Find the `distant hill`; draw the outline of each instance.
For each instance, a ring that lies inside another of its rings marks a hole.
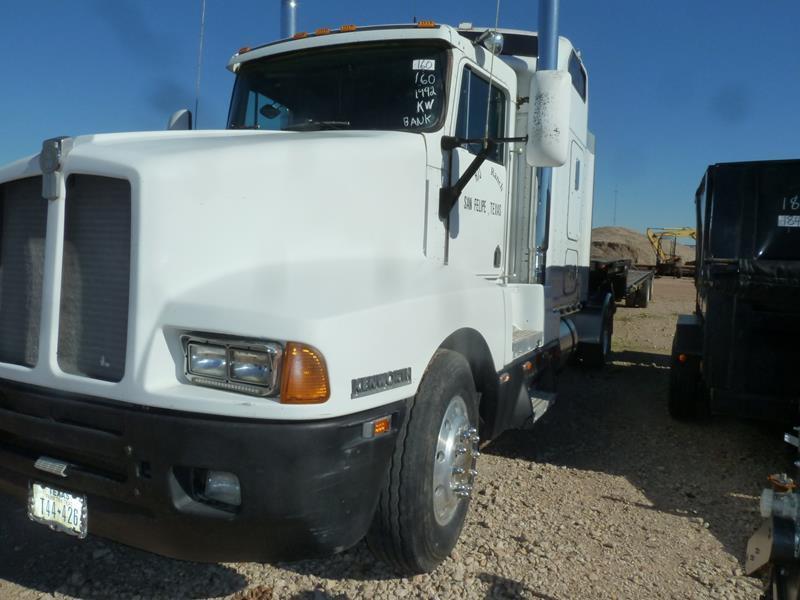
[[[656,266],[656,255],[650,242],[645,234],[631,229],[620,227],[599,227],[592,230],[592,259],[630,259],[634,264]],[[695,260],[695,251],[694,247],[678,243],[677,248],[677,254],[683,258],[684,263]]]

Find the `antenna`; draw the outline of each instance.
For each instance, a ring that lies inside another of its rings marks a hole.
[[[205,18],[206,10],[206,0],[201,0],[201,15],[198,50],[195,95],[194,128],[198,129],[199,113],[199,104],[201,80],[203,51],[204,43]]]

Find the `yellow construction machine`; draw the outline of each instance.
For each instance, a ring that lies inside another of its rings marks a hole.
[[[691,227],[666,228],[662,227],[647,228],[647,236],[656,254],[656,275],[671,275],[678,277],[693,271],[693,265],[686,266],[677,252],[678,238],[690,238],[696,241],[696,229]]]

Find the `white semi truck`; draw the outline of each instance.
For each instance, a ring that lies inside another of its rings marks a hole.
[[[589,84],[581,57],[567,39],[521,31],[456,28],[423,21],[415,25],[348,27],[302,34],[235,54],[229,64],[235,80],[227,130],[105,134],[47,139],[40,154],[0,167],[0,491],[27,503],[29,518],[78,537],[93,534],[172,557],[210,561],[295,559],[340,552],[365,537],[377,555],[404,573],[430,571],[450,553],[462,528],[479,462],[479,443],[538,420],[555,397],[555,373],[571,354],[588,363],[602,363],[609,350],[615,308],[607,285],[589,287],[594,141],[587,127]]]

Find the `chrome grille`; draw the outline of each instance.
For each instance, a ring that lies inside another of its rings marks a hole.
[[[41,177],[32,177],[0,185],[0,361],[26,366],[35,366],[38,355],[47,214],[47,202],[41,196],[42,184]]]
[[[58,353],[58,364],[64,372],[109,381],[119,381],[123,378],[126,356],[130,272],[131,196],[129,183],[124,180],[88,175],[71,175],[67,182]]]

